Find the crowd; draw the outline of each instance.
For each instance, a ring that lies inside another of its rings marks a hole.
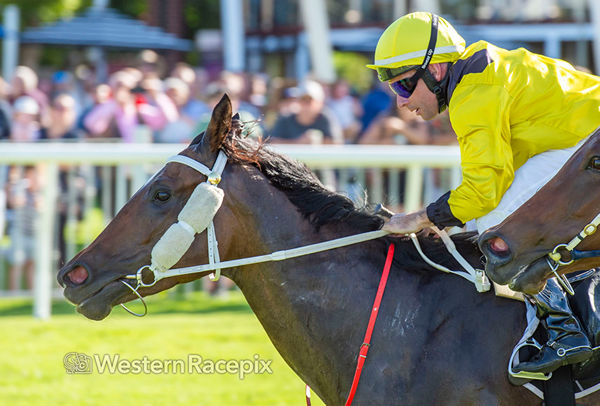
[[[142,52],[135,66],[126,66],[115,70],[106,81],[99,82],[92,70],[82,65],[72,70],[39,75],[30,67],[18,65],[12,78],[0,78],[0,142],[38,142],[61,141],[80,142],[106,140],[127,143],[147,142],[164,143],[188,143],[207,126],[212,109],[225,93],[229,95],[235,111],[239,112],[249,136],[266,138],[270,143],[343,144],[444,144],[456,141],[446,117],[427,123],[409,111],[399,112],[389,89],[374,78],[372,88],[360,96],[346,80],[340,79],[329,86],[310,79],[300,83],[286,78],[269,78],[265,75],[223,72],[217,78],[209,78],[207,71],[181,62],[168,71],[157,54],[148,50]],[[12,167],[0,170],[0,184],[7,209],[6,228],[12,244],[18,244],[17,249],[11,249],[9,288],[18,289],[24,272],[29,287],[32,275],[33,220],[36,214],[37,186],[35,168]],[[65,216],[62,210],[59,226],[64,226]],[[62,232],[60,245],[65,246]],[[64,246],[60,254],[64,258]]]
[[[405,143],[411,144],[446,143],[451,132],[446,122],[426,123],[408,112],[398,115],[391,92],[376,81],[370,91],[361,96],[352,90],[352,84],[342,79],[328,86],[310,79],[300,83],[281,78],[269,78],[260,74],[239,74],[224,72],[211,81],[204,70],[180,63],[165,74],[157,54],[151,51],[143,51],[138,65],[119,68],[104,83],[98,83],[93,71],[81,65],[72,71],[59,71],[40,79],[34,70],[26,66],[17,67],[12,78],[0,79],[0,140],[23,142],[50,140],[87,140],[107,138],[127,143],[137,142],[178,143],[189,142],[205,127],[213,107],[225,92],[232,100],[234,111],[238,111],[244,121],[254,123],[250,132],[252,136],[268,136],[272,143]]]

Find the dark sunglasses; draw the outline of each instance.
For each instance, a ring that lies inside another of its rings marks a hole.
[[[389,85],[392,91],[397,95],[403,98],[409,98],[415,90],[418,80],[420,76],[415,73],[413,76],[406,78],[393,82],[389,82]]]

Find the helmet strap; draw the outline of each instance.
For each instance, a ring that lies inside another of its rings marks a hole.
[[[446,73],[444,77],[441,81],[437,81],[429,71],[428,68],[430,62],[434,54],[438,31],[439,17],[432,13],[431,16],[432,21],[430,37],[427,49],[422,64],[416,69],[416,73],[413,77],[415,81],[422,78],[427,86],[436,96],[438,103],[438,112],[440,113],[444,111],[447,104],[446,100],[448,71]]]
[[[422,78],[428,88],[431,92],[435,94],[438,102],[438,112],[441,113],[446,109],[448,103],[447,98],[447,88],[449,76],[450,68],[450,64],[448,64],[448,68],[443,78],[438,82],[433,75],[427,70]]]
[[[438,27],[439,17],[432,13],[431,15],[432,21],[430,37],[426,52],[423,61],[420,66],[416,69],[416,73],[413,77],[415,81],[422,77],[427,70],[429,64],[434,54],[436,42],[437,42]]]

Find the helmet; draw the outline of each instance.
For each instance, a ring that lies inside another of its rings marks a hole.
[[[377,70],[380,81],[387,81],[407,71],[415,68],[423,63],[432,31],[432,14],[425,12],[416,12],[406,15],[396,20],[384,31],[379,40],[375,52],[375,62],[366,67]],[[433,56],[429,63],[455,62],[465,48],[465,41],[445,19],[439,17],[437,39]]]

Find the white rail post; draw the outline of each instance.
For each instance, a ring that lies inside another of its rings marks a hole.
[[[110,166],[103,166],[101,169],[101,178],[102,198],[101,196],[102,203],[102,207],[104,222],[106,225],[110,222],[113,217],[112,202],[112,175],[111,177],[112,167]]]
[[[15,5],[6,5],[3,12],[4,30],[2,66],[2,76],[8,81],[10,81],[14,73],[14,71],[18,63],[19,53],[19,31],[20,9]]]
[[[393,15],[394,19],[397,19],[401,17],[407,13],[407,1],[405,0],[394,0],[393,5]]]
[[[405,194],[405,212],[412,212],[421,208],[421,198],[423,187],[423,169],[421,166],[411,165],[407,170],[407,174]]]
[[[1,240],[4,236],[6,220],[6,209],[7,197],[5,188],[8,177],[8,165],[0,164],[0,238]]]
[[[327,13],[326,2],[321,0],[300,0],[299,4],[303,22],[307,33],[311,59],[312,68],[315,78],[326,83],[332,83],[336,78],[335,72],[333,64],[332,49],[329,30],[329,23]]]
[[[115,215],[119,212],[126,203],[128,199],[127,189],[128,175],[128,167],[125,165],[119,165],[116,167],[115,186],[115,192],[114,203],[115,209],[114,211]]]
[[[369,195],[369,202],[374,203],[379,203],[384,204],[384,179],[383,174],[381,168],[372,168],[370,171],[371,179],[371,183],[368,188],[370,192]]]
[[[73,166],[70,166],[67,173],[67,198],[61,203],[66,205],[66,219],[63,230],[58,230],[59,234],[63,232],[65,240],[65,256],[64,260],[68,261],[73,258],[76,253],[76,234],[77,211],[82,209],[79,205],[76,180],[76,175],[77,167]]]
[[[221,14],[221,21],[223,40],[224,64],[225,70],[232,72],[243,72],[245,69],[245,38],[243,12],[244,7],[241,0],[220,0]]]
[[[38,213],[38,217],[36,223],[36,244],[38,248],[38,255],[35,262],[34,299],[33,313],[34,317],[41,319],[48,319],[51,314],[51,301],[52,285],[51,278],[55,267],[54,254],[54,238],[56,211],[56,206],[57,192],[59,187],[58,182],[58,165],[54,162],[49,162],[38,166],[40,178],[43,186],[41,204]]]
[[[400,170],[396,169],[390,169],[388,172],[388,199],[387,203],[392,211],[397,211],[396,209],[399,205],[401,203],[400,198]]]

